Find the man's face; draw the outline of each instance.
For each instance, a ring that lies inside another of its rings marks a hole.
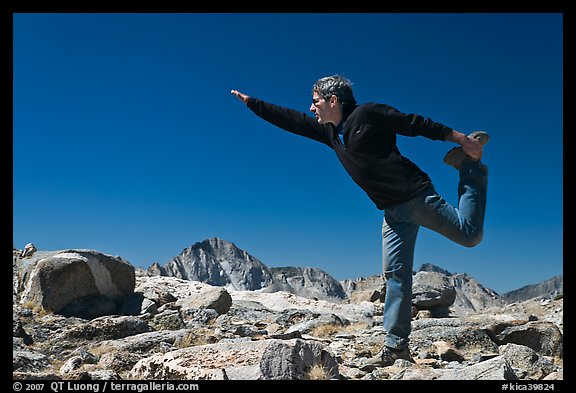
[[[322,124],[329,123],[338,124],[337,118],[339,111],[338,105],[336,104],[334,96],[328,100],[323,98],[318,92],[314,91],[312,98],[312,103],[310,107],[310,111],[314,113],[317,119],[318,123]]]

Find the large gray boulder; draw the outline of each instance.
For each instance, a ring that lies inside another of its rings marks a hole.
[[[412,303],[416,310],[428,310],[433,317],[447,317],[450,313],[449,307],[453,304],[456,298],[456,291],[447,276],[441,273],[430,271],[420,271],[413,276],[413,286]]]
[[[133,294],[135,286],[135,271],[133,266],[121,258],[112,256],[91,250],[81,250],[72,249],[53,252],[36,252],[35,257],[21,262],[19,273],[19,285],[22,289],[20,303],[29,307],[47,312],[60,313],[67,316],[77,316],[90,319],[99,316],[115,313],[117,309],[126,298]]]

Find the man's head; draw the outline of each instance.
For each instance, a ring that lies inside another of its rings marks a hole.
[[[352,84],[348,79],[338,75],[320,78],[314,85],[312,89],[312,103],[310,109],[316,116],[318,122],[322,124],[327,123],[331,123],[338,125],[346,113],[356,106],[356,101],[353,95]]]

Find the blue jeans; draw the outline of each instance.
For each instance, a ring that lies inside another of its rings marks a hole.
[[[408,345],[411,329],[412,307],[412,280],[414,251],[419,227],[425,227],[441,234],[453,241],[467,247],[472,247],[480,243],[483,233],[483,225],[486,207],[487,181],[488,168],[479,162],[465,160],[460,170],[460,178],[458,186],[458,208],[453,207],[435,191],[433,185],[409,201],[389,207],[385,209],[382,231],[383,247],[383,269],[386,280],[386,292],[384,308],[384,328],[387,333],[385,345],[400,350]]]

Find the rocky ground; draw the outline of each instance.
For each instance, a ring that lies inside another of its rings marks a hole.
[[[136,277],[135,293],[142,295],[141,310],[137,315],[107,315],[88,320],[41,311],[30,304],[15,303],[13,307],[13,379],[91,379],[138,380],[184,379],[191,380],[214,379],[244,380],[277,379],[390,380],[563,380],[563,299],[549,300],[534,299],[468,316],[436,318],[419,311],[414,318],[410,347],[415,363],[399,360],[391,367],[366,366],[366,360],[380,349],[385,333],[382,327],[382,305],[381,301],[333,302],[303,298],[286,292],[264,293],[253,291],[232,291],[198,282],[142,274]]]

